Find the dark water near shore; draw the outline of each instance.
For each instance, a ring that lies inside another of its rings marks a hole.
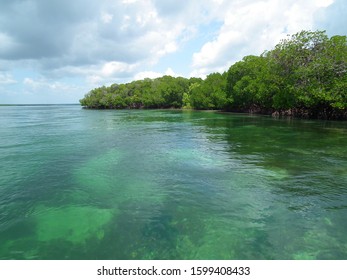
[[[347,259],[347,122],[281,120],[264,117],[208,112],[141,110],[107,111],[82,110],[79,106],[1,106],[0,114],[0,259]]]

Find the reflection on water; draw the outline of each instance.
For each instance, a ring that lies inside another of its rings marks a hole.
[[[0,107],[0,161],[2,165],[0,172],[0,259],[347,259],[347,122],[330,122],[274,119],[265,117],[209,112],[147,110],[102,111],[84,110],[77,106],[29,106],[25,107]]]

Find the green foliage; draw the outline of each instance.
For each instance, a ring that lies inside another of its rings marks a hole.
[[[269,66],[264,56],[245,56],[242,61],[236,63],[229,68],[227,79],[226,93],[227,95],[227,108],[238,110],[245,110],[252,107],[264,107],[268,106],[271,95],[275,88],[274,87],[268,88],[268,83],[271,78],[269,71]]]
[[[280,112],[296,111],[298,115],[305,113],[312,117],[335,118],[346,116],[347,103],[346,96],[347,45],[345,36],[334,36],[329,39],[323,31],[312,32],[308,31],[302,31],[280,42],[274,49],[258,57],[254,56],[249,56],[231,66],[228,72],[226,91],[228,100],[227,109],[236,110],[244,110],[256,108],[261,112],[272,112],[276,110]]]
[[[155,79],[144,79],[125,84],[114,84],[109,87],[100,87],[91,91],[80,101],[81,105],[90,108],[173,108],[222,109],[236,111],[248,111],[270,113],[277,111],[281,113],[290,112],[295,115],[307,115],[311,117],[334,118],[347,118],[347,43],[346,36],[334,36],[330,38],[322,31],[302,31],[283,40],[272,50],[264,53],[259,56],[246,56],[240,61],[232,65],[227,72],[209,74],[205,80],[198,78],[187,78],[166,76]]]
[[[269,58],[273,64],[273,75],[278,75],[280,83],[278,85],[280,89],[278,96],[274,96],[274,101],[284,99],[283,94],[289,102],[284,105],[276,103],[276,109],[282,109],[295,108],[308,110],[313,115],[318,115],[323,109],[330,114],[334,114],[335,109],[343,110],[347,108],[345,103],[346,93],[342,91],[347,85],[345,80],[347,65],[347,42],[345,36],[335,36],[329,39],[325,33],[321,31],[311,32],[307,31],[303,31],[294,35],[289,39],[283,40],[273,51],[269,53]]]
[[[190,103],[193,108],[200,109],[219,109],[224,108],[226,101],[226,95],[225,91],[226,81],[226,73],[221,74],[219,73],[213,73],[209,75],[208,74],[207,78],[199,83],[193,83],[189,90],[190,99]]]
[[[100,109],[108,108],[112,109],[133,108],[180,108],[183,104],[183,94],[188,92],[190,81],[189,80],[181,77],[176,78],[169,76],[165,76],[157,79],[147,79],[135,81],[125,84],[118,85],[114,84],[109,87],[103,87],[94,89],[87,94],[86,94],[84,98],[80,100],[81,105],[90,108],[102,108]]]

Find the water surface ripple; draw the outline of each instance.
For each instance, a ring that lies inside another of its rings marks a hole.
[[[157,110],[135,110],[111,111],[83,110],[78,106],[1,106],[0,112],[0,259],[347,259],[347,122],[284,120],[265,117],[208,112]]]

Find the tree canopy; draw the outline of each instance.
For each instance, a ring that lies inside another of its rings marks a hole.
[[[140,80],[125,84],[114,84],[108,87],[103,86],[92,90],[80,101],[81,105],[90,108],[108,108],[112,109],[131,108],[177,108],[212,109],[243,112],[272,113],[304,117],[334,119],[347,119],[347,41],[346,36],[334,36],[329,38],[324,31],[302,31],[283,40],[276,45],[274,49],[266,52],[259,56],[250,55],[235,63],[225,73],[212,73],[204,79],[164,76],[159,78]]]

